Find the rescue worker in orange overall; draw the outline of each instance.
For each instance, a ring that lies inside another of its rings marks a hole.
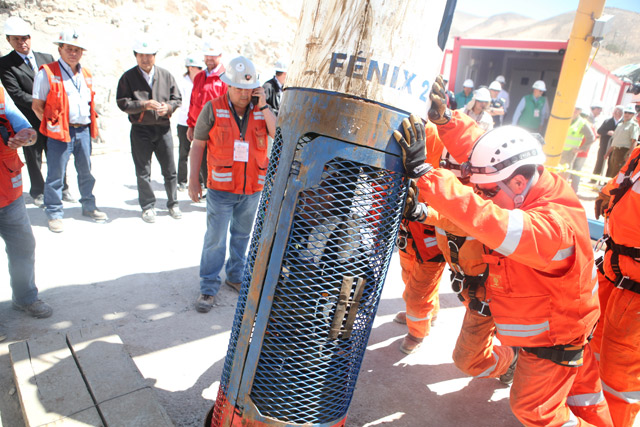
[[[407,325],[408,331],[400,346],[400,350],[406,354],[415,353],[420,347],[425,337],[429,335],[430,329],[436,318],[439,310],[439,285],[446,264],[440,250],[437,245],[434,227],[404,219],[402,223],[397,242],[399,252],[402,278],[405,285],[403,296],[406,306],[406,311],[399,312],[393,320],[398,323]],[[435,163],[439,162],[440,157],[443,147],[438,135],[435,125],[427,122],[426,127],[428,160]]]
[[[408,178],[416,180],[422,199],[469,235],[483,243],[488,253],[483,258],[490,268],[485,286],[498,337],[503,345],[520,347],[510,398],[512,412],[524,425],[549,426],[586,425],[611,426],[612,422],[602,391],[597,364],[588,342],[599,315],[595,268],[585,212],[575,194],[565,180],[543,168],[545,159],[540,142],[525,130],[514,126],[505,126],[489,131],[476,141],[468,162],[462,165],[462,177],[471,172],[470,181],[482,196],[460,182],[452,172],[426,164],[424,127],[416,115],[403,121],[404,137],[398,130],[394,134],[403,151],[403,160]],[[452,113],[445,108],[430,111],[429,118],[441,127],[449,122]],[[409,217],[424,222],[428,213],[424,203],[414,203],[407,210]],[[439,78],[433,90],[440,94],[442,82]]]
[[[483,261],[484,247],[481,242],[469,236],[460,228],[429,206],[425,223],[435,226],[436,236],[438,245],[450,267],[452,288],[466,308],[465,315],[458,339],[452,355],[455,365],[462,371],[469,375],[480,378],[495,377],[505,384],[512,382],[517,359],[513,349],[508,346],[493,346],[493,339],[496,329],[486,297],[484,283],[487,277],[488,265]],[[467,159],[475,141],[485,132],[473,119],[458,111],[453,111],[451,121],[438,129],[440,138],[457,152],[450,153],[444,149],[440,166],[449,170],[466,186],[469,182],[469,177],[462,177],[459,159]],[[442,98],[438,98],[432,104],[433,109],[439,103],[447,102]]]
[[[640,224],[637,214],[640,210],[640,147],[636,147],[618,174],[602,190],[595,204],[596,218],[603,214],[605,218],[605,237],[606,249],[604,257],[598,260],[600,301],[602,306],[602,314],[594,339],[594,345],[600,352],[600,374],[606,399],[610,408],[615,427],[632,426],[640,407]]]

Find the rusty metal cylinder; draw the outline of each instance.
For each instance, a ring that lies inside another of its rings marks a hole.
[[[456,1],[449,0],[367,1],[350,0],[334,1],[306,0],[303,7],[277,123],[277,130],[253,234],[216,404],[212,416],[211,426],[333,426],[344,425],[393,251],[407,189],[400,149],[391,134],[411,112],[425,117],[428,106],[428,94],[441,63],[443,49]]]

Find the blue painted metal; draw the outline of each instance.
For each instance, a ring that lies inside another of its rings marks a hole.
[[[407,185],[401,160],[401,151],[391,134],[408,114],[372,102],[318,90],[290,88],[284,94],[269,168],[256,220],[213,419],[213,425],[232,425],[231,421],[223,419],[221,402],[228,402],[237,417],[254,425],[296,425],[331,426],[344,420],[350,403],[391,257],[400,221]],[[338,307],[341,291],[346,312],[342,317]],[[341,329],[337,336],[329,338],[332,323]],[[345,277],[354,277],[353,286],[344,288]],[[347,315],[352,309],[355,316],[351,325]],[[359,295],[358,278],[364,281]]]
[[[594,219],[588,219],[589,228],[590,236],[591,239],[596,241],[602,237],[604,233],[604,222]]]

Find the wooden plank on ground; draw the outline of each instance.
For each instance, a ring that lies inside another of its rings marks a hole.
[[[109,427],[142,426],[152,426],[157,427],[170,426],[174,425],[164,409],[157,401],[154,391],[149,387],[128,394],[99,404],[100,409]]]
[[[15,382],[19,395],[26,426],[38,426],[58,422],[63,419],[73,420],[75,413],[90,425],[101,425],[101,421],[93,402],[66,342],[66,335],[56,333],[21,342],[14,343],[9,346],[10,355],[13,367]]]

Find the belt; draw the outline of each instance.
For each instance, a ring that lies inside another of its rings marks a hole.
[[[79,128],[89,126],[89,124],[76,124],[70,123],[69,126],[75,128]]]

